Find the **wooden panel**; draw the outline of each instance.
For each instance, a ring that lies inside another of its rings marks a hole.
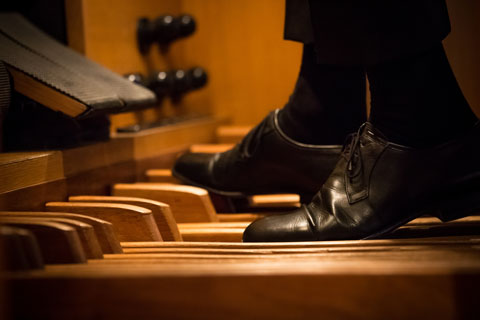
[[[61,153],[53,151],[51,152],[32,152],[10,153],[0,153],[0,193],[3,193],[31,186],[64,178],[63,171],[63,166]]]
[[[185,98],[185,105],[194,110],[202,110],[207,100],[215,114],[231,117],[235,124],[255,124],[265,117],[269,110],[281,107],[285,104],[293,90],[300,64],[302,44],[283,40],[284,12],[285,1],[275,0],[251,0],[233,1],[211,0],[182,0],[182,11],[192,13],[198,21],[198,30],[192,37],[178,44],[185,52],[184,65],[199,65],[205,67],[209,73],[209,83],[207,88]]]
[[[76,148],[73,148],[62,151],[64,167],[65,167],[65,176],[70,177],[80,173],[99,168],[108,167],[118,163],[133,161],[133,143],[132,139],[111,139],[110,141],[92,144]]]
[[[110,193],[110,186],[115,183],[129,183],[140,180],[145,180],[144,176],[145,170],[157,166],[164,167],[171,166],[178,153],[187,149],[190,144],[213,141],[215,129],[223,121],[210,118],[205,118],[201,120],[194,120],[165,127],[147,130],[134,134],[117,134],[109,141],[66,150],[62,151],[64,167],[68,186],[67,190],[69,195],[93,194],[106,195]]]
[[[7,279],[13,290],[13,308],[18,318],[29,318],[33,315],[53,319],[69,318],[74,315],[79,318],[88,318],[99,313],[105,318],[124,319],[135,317],[144,318],[175,318],[230,319],[260,318],[267,319],[300,319],[318,316],[320,311],[322,318],[341,319],[350,318],[373,319],[393,318],[397,319],[414,318],[420,316],[427,318],[465,318],[477,309],[478,293],[475,289],[480,285],[478,252],[459,250],[430,249],[405,252],[370,252],[362,259],[353,259],[351,254],[337,253],[316,255],[300,258],[290,258],[280,255],[269,258],[217,258],[182,259],[171,255],[144,255],[144,259],[123,258],[95,262],[84,267],[52,266],[45,272],[32,272],[21,277],[14,277]]]
[[[184,50],[173,45],[167,54],[160,54],[158,46],[153,46],[148,55],[142,56],[137,49],[136,30],[137,20],[142,17],[155,18],[165,13],[177,15],[181,13],[180,1],[172,0],[157,1],[153,0],[141,0],[137,1],[123,0],[71,0],[66,2],[66,12],[68,21],[67,30],[69,45],[89,58],[120,74],[136,72],[147,74],[155,70],[167,70],[184,67],[183,58]],[[183,113],[183,104],[174,107],[169,100],[165,100],[159,107],[136,112],[131,112],[112,116],[112,128],[139,123],[156,121],[166,116],[177,115]]]
[[[126,140],[131,141],[133,149],[133,159],[138,160],[152,157],[161,153],[166,153],[169,149],[177,150],[181,148],[187,149],[191,144],[198,143],[205,143],[213,141],[215,136],[215,130],[218,125],[224,123],[224,119],[206,117],[201,119],[181,123],[173,125],[150,129],[134,134],[121,133],[123,134],[113,134],[114,139],[121,141]]]
[[[233,1],[211,0],[165,0],[161,1],[147,0],[132,1],[128,0],[72,0],[66,2],[68,25],[68,34],[70,45],[92,59],[120,74],[131,72],[147,73],[157,69],[189,68],[198,65],[207,69],[209,76],[209,84],[205,89],[189,94],[180,105],[173,107],[169,101],[164,102],[161,108],[112,117],[115,125],[154,120],[166,115],[181,114],[187,111],[216,114],[234,119],[237,124],[252,124],[261,120],[269,110],[283,106],[292,92],[300,64],[302,44],[283,40],[284,1],[274,0],[257,1],[253,0]],[[137,19],[143,16],[153,18],[166,13],[174,14],[191,13],[197,21],[197,30],[193,36],[174,43],[167,54],[160,54],[157,47],[153,47],[148,56],[142,57],[138,52],[135,34]]]
[[[69,45],[76,49],[95,61],[120,74],[131,72],[140,72],[144,73],[155,68],[172,68],[179,65],[182,57],[182,50],[173,46],[166,57],[161,57],[156,46],[151,48],[150,55],[143,57],[137,49],[136,32],[137,20],[142,17],[146,17],[152,19],[167,13],[176,15],[180,13],[180,1],[172,0],[157,1],[153,0],[139,0],[135,1],[125,0],[74,0],[66,2],[68,18],[74,16],[77,20],[71,21],[68,25]],[[80,17],[81,14],[83,21],[79,21]],[[76,10],[76,15],[72,14]]]
[[[65,201],[67,197],[67,188],[65,179],[61,179],[48,182],[42,183],[25,188],[12,191],[6,193],[0,194],[0,210],[35,210],[40,211],[44,208],[44,204],[49,201]]]
[[[66,196],[66,187],[63,168],[62,153],[55,151],[47,152],[30,152],[8,153],[0,153],[0,210],[31,210],[41,208],[46,201],[56,201],[63,200]]]

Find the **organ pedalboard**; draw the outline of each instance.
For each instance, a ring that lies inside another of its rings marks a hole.
[[[64,147],[28,148],[27,134],[9,131],[15,138],[8,143],[24,152],[0,152],[0,319],[247,319],[363,318],[368,319],[412,318],[431,319],[478,319],[480,292],[480,217],[476,215],[445,223],[427,214],[378,239],[287,243],[242,243],[243,230],[255,219],[301,207],[299,195],[254,195],[240,199],[225,198],[201,188],[182,184],[171,175],[170,169],[180,152],[218,153],[227,150],[243,138],[250,128],[232,128],[216,118],[203,118],[142,131],[117,132],[105,138],[109,114],[154,106],[156,101],[168,97],[174,100],[207,84],[207,73],[201,68],[153,72],[149,75],[129,74],[126,78],[116,75],[55,42],[18,15],[0,14],[0,56],[13,79],[13,100],[22,104],[11,104],[8,113],[17,112],[17,120],[32,109],[35,118],[40,107],[53,114],[43,125],[55,129],[63,117],[80,137],[84,126],[102,132],[102,139],[87,139]],[[166,47],[174,40],[192,34],[196,24],[192,17],[165,15],[155,20],[139,19],[137,32],[139,49],[144,54],[154,41]],[[48,46],[39,46],[35,38]]]

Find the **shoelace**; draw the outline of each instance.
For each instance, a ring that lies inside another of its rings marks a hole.
[[[347,136],[346,141],[343,147],[342,151],[344,156],[346,156],[347,164],[347,176],[351,179],[358,175],[361,171],[363,165],[362,162],[361,152],[360,145],[360,138],[362,133],[366,126],[366,122],[359,127],[356,133],[353,133]]]

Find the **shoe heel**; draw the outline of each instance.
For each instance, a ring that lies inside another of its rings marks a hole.
[[[438,210],[435,216],[439,218],[442,222],[446,222],[454,220],[478,213],[480,214],[480,190],[475,190],[455,195],[454,197],[445,202],[443,202],[438,206]]]

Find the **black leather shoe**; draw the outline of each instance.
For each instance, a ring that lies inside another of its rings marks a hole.
[[[374,238],[390,231],[426,213],[434,214],[446,221],[469,215],[480,211],[480,124],[476,125],[471,131],[461,137],[439,146],[427,149],[415,149],[388,142],[371,124],[365,123],[346,146],[334,170],[326,182],[310,203],[288,214],[263,218],[252,223],[244,232],[243,240],[247,242],[336,240]]]
[[[270,113],[260,124],[250,131],[244,139],[232,149],[226,152],[214,154],[194,153],[186,153],[177,160],[172,171],[173,175],[185,183],[201,187],[215,193],[232,197],[242,197],[254,194],[289,193],[300,194],[308,202],[326,180],[333,169],[341,151],[341,146],[309,145],[296,142],[286,136],[279,127],[277,117],[279,109]]]

